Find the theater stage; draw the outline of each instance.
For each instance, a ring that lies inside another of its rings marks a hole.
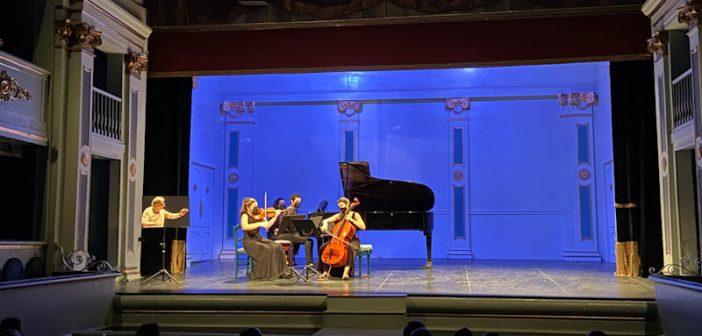
[[[408,320],[415,319],[425,322],[437,335],[448,334],[465,325],[478,332],[496,331],[504,335],[582,335],[593,329],[605,330],[610,335],[653,335],[658,333],[659,326],[654,297],[654,285],[646,279],[615,277],[613,264],[536,261],[435,261],[432,270],[423,269],[424,259],[373,259],[370,276],[343,280],[296,282],[288,280],[266,281],[247,281],[242,267],[238,278],[234,279],[234,261],[210,261],[192,264],[179,279],[181,283],[153,281],[143,284],[138,281],[117,284],[114,311],[113,330],[129,330],[144,322],[155,321],[167,330],[232,333],[247,326],[259,326],[268,334],[340,335],[366,331],[375,334],[396,334]]]
[[[307,282],[290,280],[262,281],[251,281],[245,279],[245,267],[240,267],[238,278],[234,279],[234,260],[195,262],[183,274],[176,277],[181,284],[168,281],[162,282],[160,277],[145,283],[134,281],[118,284],[117,293],[277,293],[358,294],[381,293],[435,295],[461,295],[519,297],[553,297],[631,299],[654,299],[654,285],[646,278],[614,277],[615,265],[607,263],[536,261],[483,261],[443,260],[435,261],[432,268],[427,270],[422,259],[372,259],[371,264],[371,276],[366,276],[367,267],[363,265],[364,275],[359,278],[356,270],[356,277],[348,281],[333,279],[329,281],[312,280]],[[299,259],[297,263],[302,264],[305,260]]]

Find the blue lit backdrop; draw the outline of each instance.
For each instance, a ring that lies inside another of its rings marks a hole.
[[[321,200],[328,200],[332,208],[342,192],[338,164],[345,156],[345,120],[334,103],[339,100],[364,100],[357,130],[357,160],[369,161],[372,175],[379,178],[419,182],[428,186],[435,192],[433,258],[584,260],[613,260],[613,219],[604,182],[611,172],[612,157],[608,63],[577,64],[486,68],[397,71],[342,72],[302,74],[250,75],[197,78],[193,94],[193,104],[191,160],[196,167],[212,167],[214,180],[210,223],[201,223],[189,237],[188,250],[206,250],[201,259],[231,256],[231,216],[236,216],[243,196],[254,196],[261,204],[266,193],[269,205],[277,196],[287,198],[293,193],[303,194],[302,211],[314,211]],[[374,245],[373,258],[425,258],[424,237],[419,231],[362,231],[361,240]],[[462,139],[460,146],[467,182],[463,191],[463,226],[456,228],[457,219],[450,216],[455,201],[451,163],[455,158],[453,139]],[[599,101],[594,107],[580,108],[559,105],[556,94],[575,92],[597,92]],[[433,98],[472,97],[470,109],[460,114],[447,111],[443,102]],[[255,101],[253,112],[222,114],[222,102]],[[448,129],[452,118],[467,118],[467,128],[458,137]],[[234,130],[236,134],[237,169],[230,168],[232,151],[227,148]],[[191,169],[191,179],[204,183],[201,171]],[[234,203],[226,195],[239,195]],[[190,199],[204,200],[195,193]],[[582,161],[584,150],[590,161]]]

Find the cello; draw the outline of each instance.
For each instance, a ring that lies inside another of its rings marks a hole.
[[[335,226],[331,234],[332,240],[324,246],[320,255],[320,259],[323,263],[333,267],[341,267],[345,265],[348,259],[349,255],[347,248],[354,237],[357,230],[355,226],[350,221],[345,219],[348,214],[357,206],[360,204],[358,198],[354,198],[353,202],[347,207],[342,216],[342,221]]]

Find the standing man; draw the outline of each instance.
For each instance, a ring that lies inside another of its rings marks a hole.
[[[167,264],[171,264],[173,256],[171,249],[171,240],[166,241],[167,246],[161,246],[163,238],[165,221],[170,220],[177,219],[187,214],[189,210],[184,208],[175,213],[170,212],[165,209],[166,205],[165,197],[157,196],[151,202],[151,206],[143,210],[141,221],[142,229],[140,241],[141,241],[140,271],[142,275],[152,274],[157,272],[161,267],[161,251],[165,249]],[[166,268],[171,269],[168,265]]]
[[[186,208],[181,209],[178,213],[172,213],[166,210],[165,209],[165,198],[161,196],[157,196],[152,200],[150,208],[149,206],[143,211],[141,223],[143,228],[163,228],[164,226],[165,219],[177,219],[187,214],[190,211]]]

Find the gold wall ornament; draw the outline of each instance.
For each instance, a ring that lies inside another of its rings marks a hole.
[[[661,56],[667,53],[667,49],[668,35],[666,31],[657,32],[647,39],[647,50],[656,56]]]
[[[444,101],[446,111],[451,111],[457,114],[461,114],[461,113],[470,109],[470,98],[465,98],[456,97],[452,98],[446,98]]]
[[[343,100],[341,101],[337,101],[337,109],[339,113],[344,115],[350,117],[356,114],[360,114],[362,111],[362,103],[357,100]]]
[[[9,76],[5,70],[1,70],[0,73],[0,101],[4,101],[25,100],[31,100],[31,95],[27,90],[23,88],[17,83],[15,78]]]
[[[5,42],[1,39],[3,38],[0,38],[0,47],[2,47],[4,43]]]
[[[255,101],[223,101],[221,107],[221,113],[233,118],[243,115],[244,113],[253,114],[255,110]]]
[[[148,61],[148,56],[145,54],[138,54],[134,52],[129,52],[129,54],[125,55],[125,60],[127,67],[127,71],[131,74],[136,76],[140,78],[141,71],[147,71]]]
[[[688,0],[685,5],[678,8],[678,22],[687,24],[691,28],[697,25],[698,21],[700,17],[701,7],[702,7],[699,0]]]
[[[80,23],[72,24],[70,19],[66,19],[57,27],[57,32],[64,41],[66,47],[70,49],[77,45],[84,49],[92,50],[103,43],[101,38],[102,32],[96,30],[90,27],[85,23]]]
[[[593,107],[598,103],[598,95],[594,92],[575,92],[573,93],[563,93],[558,95],[559,105],[565,107],[569,105],[577,108],[583,110],[588,108]]]

